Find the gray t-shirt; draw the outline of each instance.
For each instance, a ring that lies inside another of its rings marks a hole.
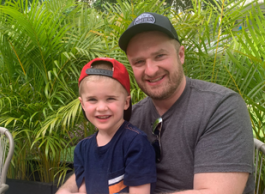
[[[222,86],[215,84],[198,80],[194,80],[186,77],[187,83],[184,92],[169,110],[162,116],[163,124],[161,140],[162,150],[162,161],[157,164],[157,175],[156,192],[171,192],[175,191],[193,189],[193,178],[195,173],[216,172],[246,172],[250,173],[249,179],[244,193],[253,193],[254,189],[253,166],[253,134],[250,119],[246,105],[240,95],[233,91]],[[156,119],[160,117],[151,99],[148,97],[133,106],[133,112],[130,122],[145,132],[152,143],[157,137],[152,134],[152,125]]]

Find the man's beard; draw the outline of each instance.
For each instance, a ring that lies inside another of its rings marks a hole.
[[[181,65],[179,65],[179,67],[173,74],[171,73],[172,76],[167,78],[169,78],[169,79],[168,83],[164,87],[160,89],[158,88],[159,91],[155,91],[157,90],[154,88],[153,89],[145,87],[144,83],[143,85],[142,85],[138,83],[139,88],[147,95],[151,98],[155,100],[163,100],[167,99],[173,95],[176,91],[180,85],[183,79],[184,75],[183,69]],[[170,74],[167,70],[167,76],[171,75]],[[160,85],[159,87],[161,87]]]

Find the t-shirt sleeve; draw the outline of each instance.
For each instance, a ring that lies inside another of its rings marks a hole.
[[[78,187],[79,189],[83,181],[84,177],[84,160],[83,155],[84,155],[82,151],[82,142],[81,142],[79,143],[78,143],[74,151],[74,167],[76,179],[76,183]]]
[[[156,182],[156,172],[155,153],[153,148],[149,141],[147,139],[146,135],[138,134],[132,141],[129,146],[129,148],[125,156],[126,157],[125,172],[124,180],[124,184],[130,186],[137,186],[145,184],[152,183]]]
[[[253,134],[250,119],[246,105],[240,95],[236,94],[232,94],[222,99],[211,116],[206,129],[200,138],[196,146],[194,154],[195,159],[194,168],[194,173],[211,172],[247,172],[252,173],[253,155]]]

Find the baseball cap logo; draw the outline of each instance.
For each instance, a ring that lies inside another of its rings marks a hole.
[[[135,19],[134,24],[135,25],[142,23],[155,23],[155,17],[153,15],[146,13],[144,13],[142,14]]]

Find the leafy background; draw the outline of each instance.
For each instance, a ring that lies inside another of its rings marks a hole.
[[[60,0],[39,1],[35,0],[20,0],[16,1],[6,0],[0,6],[0,126],[6,127],[11,131],[16,143],[15,152],[8,176],[12,178],[28,180],[33,179],[45,182],[50,182],[56,179],[62,180],[66,173],[70,168],[67,162],[72,161],[72,154],[73,148],[79,140],[95,132],[94,127],[83,118],[78,98],[78,78],[82,67],[89,61],[96,57],[110,57],[115,58],[125,64],[130,74],[131,86],[131,93],[133,104],[145,97],[135,82],[132,71],[125,54],[118,46],[118,39],[134,18],[144,12],[155,12],[165,15],[170,18],[179,35],[180,39],[186,50],[186,57],[184,67],[185,74],[189,77],[208,81],[220,84],[237,92],[243,97],[248,107],[252,124],[254,136],[263,141],[265,129],[264,107],[265,95],[264,91],[265,83],[265,55],[265,37],[264,2],[255,2],[247,3],[243,0],[232,1],[224,0],[220,1],[214,0],[208,1],[196,0],[179,3],[175,1],[146,0],[102,1],[98,0],[92,5],[88,1]]]

